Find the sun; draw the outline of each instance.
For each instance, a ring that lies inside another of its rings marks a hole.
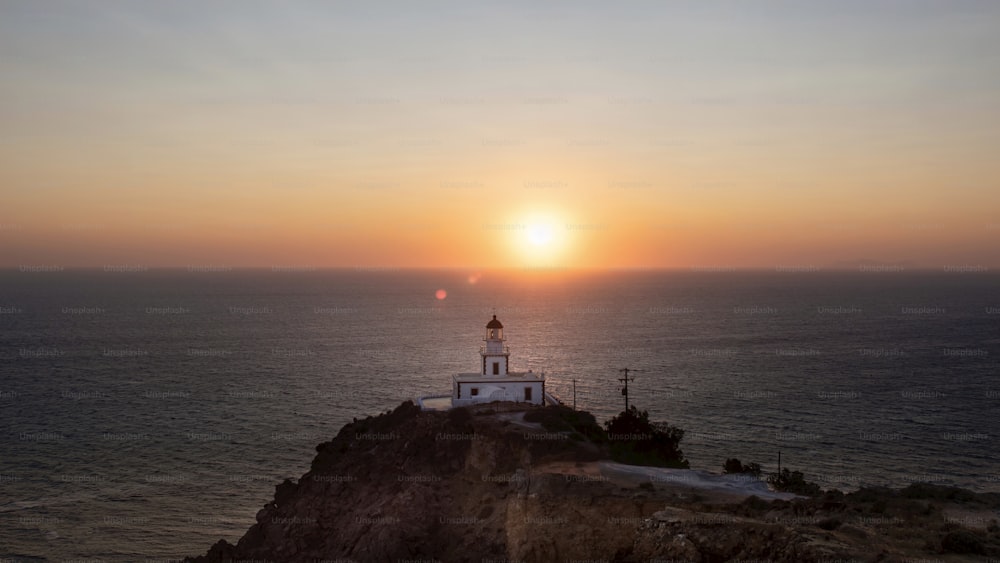
[[[519,228],[517,234],[513,240],[515,250],[525,265],[536,266],[547,266],[558,265],[565,259],[566,235],[566,230],[556,214],[550,213],[537,212],[524,214],[517,224]]]
[[[535,246],[543,247],[551,243],[553,238],[552,226],[544,223],[537,223],[527,227],[527,235],[529,242]]]

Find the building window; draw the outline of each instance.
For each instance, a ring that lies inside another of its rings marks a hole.
[[[499,363],[493,363],[493,375],[499,375]]]
[[[530,387],[525,387],[524,390],[524,400],[527,401],[531,401],[532,399],[532,388]]]
[[[470,395],[473,396],[477,396],[479,393],[479,389],[477,388],[471,388]]]

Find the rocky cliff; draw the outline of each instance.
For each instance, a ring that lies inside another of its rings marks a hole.
[[[832,492],[819,497],[767,501],[745,492],[698,488],[685,479],[650,479],[608,470],[605,447],[570,427],[560,428],[525,421],[525,407],[499,404],[442,413],[424,412],[408,401],[389,413],[347,424],[332,441],[320,444],[310,470],[296,482],[288,480],[276,487],[275,497],[258,512],[256,522],[234,546],[221,540],[203,556],[188,559],[195,562],[253,560],[284,561],[594,561],[710,561],[749,560],[794,561],[904,561],[908,560],[977,561],[1000,557],[1000,531],[997,527],[998,495],[979,495],[955,489],[917,485],[901,491],[865,489],[848,495]]]

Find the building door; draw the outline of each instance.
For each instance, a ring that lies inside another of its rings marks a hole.
[[[499,363],[493,363],[493,375],[499,375]]]
[[[532,388],[530,387],[525,387],[524,390],[524,400],[527,401],[532,401]]]

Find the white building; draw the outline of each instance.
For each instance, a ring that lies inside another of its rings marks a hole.
[[[485,344],[481,348],[481,373],[461,373],[453,376],[452,406],[459,407],[473,404],[500,401],[524,402],[541,405],[545,397],[545,375],[531,372],[509,372],[509,349],[505,344],[503,333],[503,326],[494,314],[492,319],[486,326]]]

